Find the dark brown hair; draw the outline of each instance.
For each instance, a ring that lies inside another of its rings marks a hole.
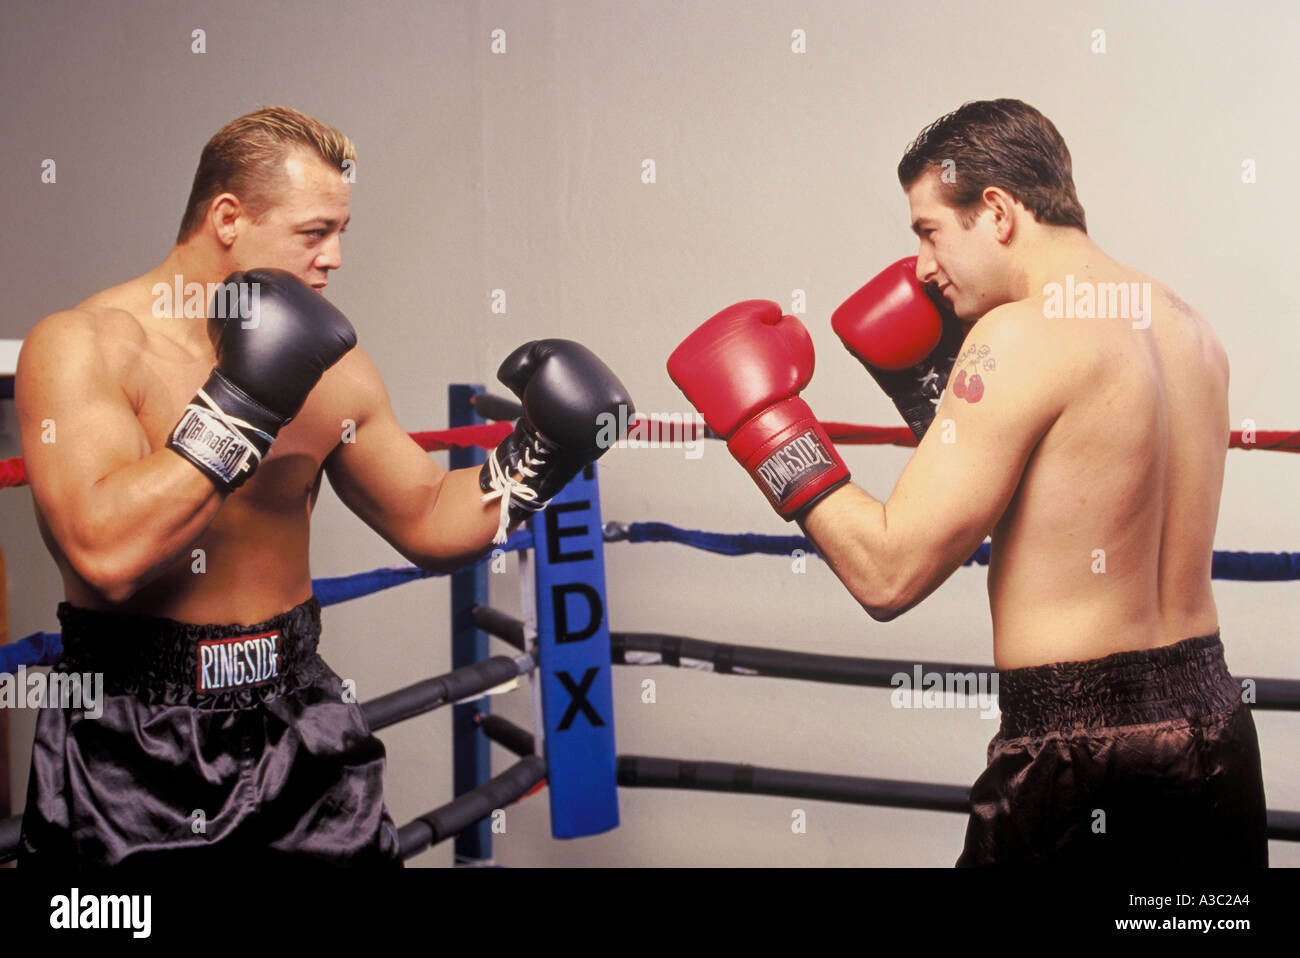
[[[1086,218],[1073,184],[1071,154],[1056,127],[1036,109],[1014,98],[969,102],[926,127],[909,146],[898,166],[898,178],[905,191],[932,168],[940,173],[940,193],[946,203],[956,209],[964,228],[973,225],[985,187],[1000,187],[1022,204],[1040,223],[1078,228],[1086,233]],[[950,169],[955,177],[942,175]]]
[[[177,239],[178,243],[183,242],[199,228],[213,199],[225,191],[235,194],[256,220],[272,207],[282,177],[284,158],[295,149],[307,149],[337,168],[342,168],[345,160],[355,160],[355,149],[347,135],[289,107],[273,106],[262,108],[233,120],[215,134],[203,149]]]

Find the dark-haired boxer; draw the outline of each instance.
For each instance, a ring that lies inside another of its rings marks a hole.
[[[524,417],[481,469],[445,471],[399,427],[377,369],[358,345],[352,324],[321,295],[330,271],[341,266],[340,235],[348,220],[349,187],[339,170],[355,155],[346,136],[302,114],[276,106],[239,118],[216,134],[203,152],[177,245],[157,269],[39,322],[24,342],[15,385],[23,448],[41,532],[62,573],[67,598],[59,607],[65,653],[57,671],[103,673],[105,692],[97,716],[53,703],[39,716],[19,855],[23,866],[280,864],[344,866],[400,866],[396,830],[383,802],[384,749],[316,650],[321,621],[308,566],[309,523],[323,473],[345,504],[415,565],[448,571],[478,558],[600,454],[598,416],[631,404],[620,382],[589,350],[565,339],[527,343],[506,359],[498,376],[523,399]],[[190,283],[205,291],[198,303],[159,308],[160,297]]]
[[[687,337],[668,361],[671,375],[785,518],[798,520],[846,587],[874,619],[889,621],[928,597],[991,534],[989,585],[1002,722],[971,796],[972,812],[959,865],[1076,863],[1230,867],[1266,865],[1265,806],[1254,721],[1226,667],[1209,573],[1228,435],[1228,358],[1208,324],[1170,290],[1106,255],[1088,236],[1065,143],[1049,120],[1019,100],[968,103],[923,131],[898,166],[920,244],[919,256],[889,268],[836,311],[834,329],[892,397],[921,441],[887,501],[878,501],[850,482],[848,470],[800,394],[812,375],[813,353],[807,331],[774,303],[751,301],[725,309]],[[944,303],[950,316],[936,309],[921,284]],[[968,328],[959,347],[953,320]]]

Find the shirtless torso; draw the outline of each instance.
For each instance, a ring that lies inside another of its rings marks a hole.
[[[888,621],[923,600],[959,568],[987,535],[993,538],[988,580],[996,665],[1003,669],[1096,658],[1120,651],[1148,649],[1215,632],[1219,624],[1209,578],[1228,435],[1228,365],[1224,351],[1206,321],[1151,277],[1118,264],[1083,239],[1043,252],[1025,297],[975,312],[957,364],[983,377],[980,398],[955,394],[955,370],[931,425],[886,502],[874,499],[853,484],[840,488],[809,513],[804,525],[838,576],[873,617]],[[1053,281],[1065,288],[1136,282],[1139,296],[1122,317],[1105,305],[1108,317],[1056,316],[1045,306],[1044,287]],[[1150,289],[1150,326],[1139,310]]]
[[[1118,651],[1161,646],[1216,631],[1219,623],[1211,588],[1210,570],[1229,430],[1227,357],[1209,325],[1174,294],[1148,276],[1109,261],[1103,265],[1080,263],[1070,270],[1076,282],[1149,284],[1151,315],[1148,329],[1134,329],[1132,318],[1042,318],[1041,297],[1031,298],[1062,393],[1059,414],[1033,450],[1012,500],[993,531],[988,586],[992,610],[996,663],[1003,668],[1093,658]]]
[[[23,343],[17,378],[18,422],[40,530],[61,571],[67,600],[78,606],[201,623],[252,624],[283,612],[311,596],[308,550],[310,517],[325,472],[342,502],[412,563],[441,571],[457,568],[489,550],[498,511],[481,501],[476,468],[446,472],[399,427],[379,372],[359,345],[326,371],[294,420],[284,427],[252,479],[231,495],[217,494],[211,480],[166,446],[166,437],[212,369],[216,356],[202,318],[175,319],[153,317],[153,285],[169,277],[162,267],[39,322]]]
[[[64,579],[65,597],[76,606],[132,612],[187,621],[259,621],[304,601],[311,595],[308,555],[309,522],[321,481],[322,465],[341,440],[340,421],[359,418],[355,381],[346,371],[359,356],[348,355],[327,371],[296,419],[284,428],[253,480],[226,500],[198,539],[123,603],[109,603],[71,564],[38,500],[35,519]],[[48,318],[30,341],[37,343],[34,364],[49,364],[49,377],[63,376],[54,393],[28,403],[22,414],[52,420],[56,443],[80,441],[93,431],[100,446],[116,449],[121,459],[141,460],[166,448],[166,439],[185,406],[210,374],[217,357],[211,342],[181,341],[151,310],[153,295],[144,281],[135,281],[101,292],[72,310]],[[51,347],[74,338],[82,342],[75,358],[75,381],[61,365],[64,351]],[[27,459],[40,469],[40,447],[26,441]],[[33,437],[39,437],[40,421],[25,421]],[[77,414],[78,422],[65,421],[68,411]]]

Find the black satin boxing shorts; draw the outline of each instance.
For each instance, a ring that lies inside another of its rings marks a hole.
[[[956,866],[1044,865],[1125,866],[1142,868],[1239,869],[1267,866],[1266,810],[1256,729],[1239,685],[1228,673],[1218,632],[1152,650],[1118,653],[1091,661],[1059,663],[1000,672],[1001,727],[989,745],[987,768],[973,785],[965,846]]]
[[[384,746],[370,731],[357,704],[346,702],[339,677],[315,654],[321,629],[319,601],[315,598],[253,626],[192,625],[167,619],[92,611],[59,603],[64,654],[52,672],[102,674],[102,714],[47,701],[38,718],[19,856],[20,867],[61,870],[89,866],[162,866],[401,867],[396,828],[383,802]]]

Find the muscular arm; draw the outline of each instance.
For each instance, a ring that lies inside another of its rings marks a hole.
[[[1008,305],[989,312],[967,336],[933,423],[904,470],[888,502],[880,502],[853,484],[846,485],[823,500],[804,517],[802,527],[843,583],[873,618],[886,622],[926,598],[971,555],[996,524],[1010,502],[1033,449],[1060,412],[1062,404],[1054,367],[1043,347],[1042,317],[1033,306]],[[976,371],[976,361],[984,392],[976,403],[957,396],[954,391],[959,370]]]
[[[354,442],[340,443],[325,461],[325,470],[336,493],[348,507],[414,565],[434,571],[452,571],[488,552],[499,516],[499,503],[481,503],[477,467],[450,471],[443,469],[399,426],[378,369],[359,346],[346,356],[331,373],[348,381],[347,391],[354,404],[356,423]]]
[[[22,447],[33,498],[57,543],[76,573],[109,602],[120,603],[161,573],[198,539],[214,518],[224,498],[208,478],[175,453],[165,448],[148,455],[148,440],[97,339],[93,318],[72,311],[48,316],[25,338],[18,362],[15,393]]]

